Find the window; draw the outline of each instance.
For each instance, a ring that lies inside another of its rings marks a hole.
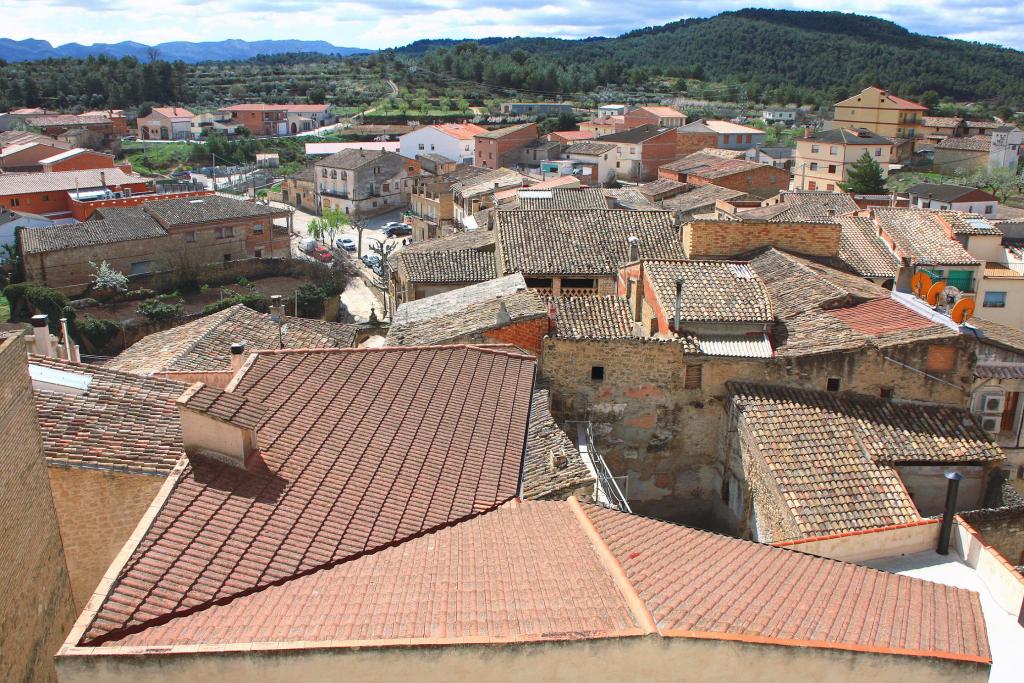
[[[826,390],[832,392],[836,392],[840,390],[841,384],[841,378],[831,377],[827,379],[827,383]]]
[[[591,366],[591,380],[596,381],[603,381],[604,377],[604,366]]]
[[[699,389],[702,385],[702,365],[696,364],[691,365],[686,365],[684,379],[684,389]]]
[[[889,400],[893,399],[894,391],[892,387],[882,387],[880,390],[880,397],[883,399]]]
[[[926,359],[925,368],[928,372],[939,373],[943,373],[953,371],[956,358],[956,348],[952,346],[944,346],[932,345],[928,350]]]
[[[333,179],[337,179],[337,171],[333,170],[332,170],[330,174],[330,177]]]
[[[130,268],[131,275],[138,275],[156,271],[157,269],[157,263],[154,261],[143,261],[139,262],[135,262],[131,263]]]
[[[810,169],[811,171],[815,171],[818,170],[818,165],[816,162],[812,162],[810,165]]]
[[[49,201],[49,196],[48,194],[44,194],[42,197],[42,201],[47,202]]]
[[[990,204],[985,207],[984,213],[987,214],[991,214],[993,210],[993,208]]]
[[[821,150],[820,149],[818,145],[812,145],[811,148],[811,152],[813,153],[817,153]]]
[[[875,151],[875,156],[877,157],[881,157],[882,152],[881,148],[877,148]]]
[[[817,186],[815,181],[809,181],[808,184],[808,190],[813,191],[815,190]]]
[[[746,137],[746,143],[750,144],[752,141],[752,136],[751,134],[747,134]]]
[[[377,166],[379,167],[374,167],[373,173],[376,175],[380,174],[381,172],[381,167]]]
[[[229,262],[233,259],[231,259],[231,254],[229,253],[223,255],[223,261],[225,262]]]
[[[831,174],[835,174],[837,169],[837,166],[833,164],[829,164],[831,165],[828,165],[828,173]]]
[[[425,149],[425,145],[421,143],[419,144],[418,145],[418,150],[422,150],[421,151]]]
[[[196,242],[197,236],[197,231],[192,231],[185,234],[185,241],[188,243],[192,243]]]
[[[382,190],[384,192],[388,192],[389,190],[389,184],[384,182]]]
[[[215,237],[219,239],[233,237],[235,234],[234,230],[234,226],[227,226],[225,227],[219,227],[215,229]]]
[[[777,181],[777,176],[773,174],[769,176],[769,179],[771,184],[775,184]]]
[[[18,207],[20,204],[20,198],[12,198],[10,201],[10,205],[13,207]]]
[[[838,154],[838,149],[840,149],[836,146],[830,146],[830,155],[834,155],[833,156]]]
[[[254,252],[254,257],[257,258],[262,258],[262,249],[256,249]]]
[[[989,291],[984,293],[983,307],[1002,308],[1006,307],[1006,300],[1007,292]]]
[[[263,224],[252,224],[252,233],[258,235],[263,234],[265,229]]]
[[[835,190],[835,185],[831,183],[830,183],[826,185],[826,190],[831,192]]]
[[[328,173],[326,168],[323,168],[321,172],[321,174],[323,178],[327,178],[328,177]]]

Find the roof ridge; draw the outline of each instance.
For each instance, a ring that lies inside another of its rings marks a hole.
[[[251,354],[256,355],[310,353],[328,353],[332,354],[366,352],[385,352],[450,349],[464,349],[530,360],[535,360],[534,356],[501,350],[512,345],[480,344],[459,343],[455,344],[401,346],[367,347],[302,348],[268,349],[255,350]]]
[[[613,581],[645,635],[661,632],[646,604],[640,596],[635,587],[629,580],[623,568],[609,548],[576,496],[570,496],[566,501],[573,513],[580,528],[590,541],[602,564],[610,575]]]
[[[207,336],[213,332],[221,323],[230,318],[241,308],[246,308],[244,304],[239,303],[217,312],[210,315],[199,318],[194,322],[204,321],[210,323],[208,327],[201,333],[193,338],[192,342],[173,357],[165,366],[177,361],[188,353],[192,352],[200,342],[205,340]],[[221,317],[214,320],[210,320],[219,314]]]

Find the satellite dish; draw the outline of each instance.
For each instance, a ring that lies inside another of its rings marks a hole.
[[[940,301],[944,302],[948,305],[957,301],[961,295],[961,291],[957,288],[953,286],[947,286],[941,293],[941,297]]]
[[[974,299],[968,298],[964,298],[957,302],[950,311],[950,316],[952,320],[958,324],[964,324],[971,316],[975,308],[975,303]]]
[[[935,306],[938,300],[939,295],[942,293],[946,286],[946,282],[939,280],[930,286],[927,290],[926,302],[930,305]]]
[[[922,299],[932,284],[931,278],[925,272],[918,272],[913,275],[911,283],[913,292]]]

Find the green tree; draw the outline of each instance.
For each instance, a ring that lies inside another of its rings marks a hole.
[[[858,194],[884,194],[886,191],[884,175],[881,166],[866,152],[860,158],[851,165],[848,171],[848,182],[845,186],[848,190]]]

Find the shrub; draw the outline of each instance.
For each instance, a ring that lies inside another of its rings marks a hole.
[[[105,259],[98,265],[90,261],[90,265],[94,271],[91,276],[92,280],[92,288],[98,292],[122,293],[128,290],[128,277],[123,273],[112,268]]]
[[[27,320],[34,314],[45,314],[49,316],[49,323],[51,331],[60,332],[60,317],[67,317],[70,321],[74,319],[74,311],[65,295],[54,289],[31,283],[18,283],[6,287],[3,292],[10,305],[11,315],[11,321]]]
[[[76,336],[94,351],[99,351],[105,349],[111,341],[117,338],[120,332],[120,326],[114,321],[96,318],[90,315],[85,315],[75,322]]]
[[[142,302],[137,309],[137,313],[145,317],[152,322],[158,322],[172,320],[181,316],[184,308],[182,303],[169,303],[158,298],[153,298]]]
[[[144,288],[140,288],[135,290],[131,290],[125,293],[121,298],[126,301],[142,300],[154,297],[157,293],[153,290]]]
[[[269,311],[269,299],[266,295],[260,294],[238,294],[232,296],[226,297],[216,302],[211,303],[204,307],[203,312],[204,315],[209,315],[238,304],[242,304],[251,309],[261,313],[265,313]]]
[[[297,316],[307,318],[318,318],[322,317],[325,307],[325,294],[322,288],[316,284],[307,282],[302,284],[296,289],[294,294],[297,305]]]

